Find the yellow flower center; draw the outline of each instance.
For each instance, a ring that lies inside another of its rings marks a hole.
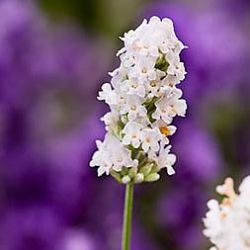
[[[161,128],[160,126],[160,132],[165,135],[167,136],[171,134],[171,133],[168,127],[166,127],[162,126]]]

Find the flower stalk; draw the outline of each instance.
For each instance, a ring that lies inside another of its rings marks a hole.
[[[123,223],[122,243],[122,250],[130,250],[131,240],[132,222],[133,201],[134,186],[132,183],[130,183],[126,185],[125,196],[124,208]]]

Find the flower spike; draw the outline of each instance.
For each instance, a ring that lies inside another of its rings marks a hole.
[[[161,19],[157,17],[152,17],[149,21],[144,20],[138,28],[125,33],[121,39],[124,43],[124,47],[117,53],[121,62],[119,67],[110,73],[111,79],[111,83],[104,83],[99,93],[98,100],[104,101],[110,106],[110,111],[102,119],[104,122],[107,133],[103,142],[97,141],[98,150],[93,156],[89,166],[98,166],[98,176],[105,174],[110,174],[121,183],[125,184],[157,181],[160,178],[159,171],[165,167],[169,176],[175,173],[173,166],[176,160],[175,154],[170,153],[171,147],[169,137],[176,132],[176,128],[172,123],[175,116],[185,116],[187,106],[186,102],[182,97],[182,92],[177,86],[185,77],[186,72],[183,64],[180,60],[180,53],[185,47],[181,41],[176,37],[172,21],[167,18]]]

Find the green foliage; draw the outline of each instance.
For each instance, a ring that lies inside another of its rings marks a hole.
[[[73,0],[69,1],[65,0],[39,0],[41,6],[52,18],[57,19],[71,19],[77,22],[90,32],[94,33],[98,33],[107,37],[114,39],[121,35],[131,24],[138,13],[138,10],[142,2],[147,2],[142,0],[93,0],[89,1],[81,0]]]

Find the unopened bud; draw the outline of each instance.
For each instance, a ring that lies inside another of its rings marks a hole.
[[[145,181],[149,182],[153,182],[159,180],[160,176],[158,173],[153,173],[145,177]]]
[[[136,174],[136,176],[134,178],[134,182],[137,183],[142,183],[144,180],[144,175],[141,173],[140,173]]]
[[[149,175],[154,165],[153,163],[149,163],[147,164],[140,169],[140,173],[144,173],[142,174],[145,176]]]
[[[128,173],[129,177],[133,178],[137,173],[137,168],[135,167],[131,167],[133,168],[130,168]]]
[[[123,177],[122,178],[122,183],[124,184],[128,184],[131,180],[131,178],[127,175]]]

